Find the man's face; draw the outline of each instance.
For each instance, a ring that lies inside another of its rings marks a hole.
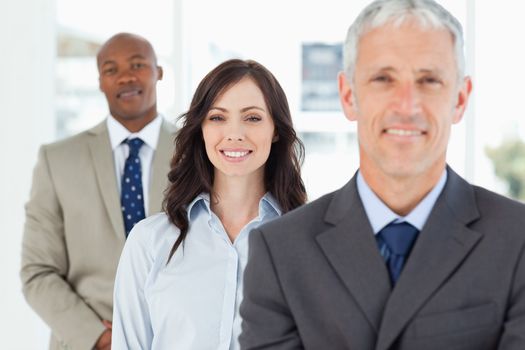
[[[471,87],[471,80],[458,81],[457,65],[455,59],[453,38],[446,29],[423,29],[413,22],[408,22],[398,27],[387,25],[371,30],[360,39],[353,84],[343,73],[339,77],[340,94],[344,112],[348,119],[357,121],[360,150],[360,168],[365,172],[375,174],[380,173],[389,177],[408,177],[419,175],[441,173],[445,166],[446,149],[452,124],[460,121],[466,106]]]
[[[125,126],[131,123],[146,124],[157,116],[156,103],[156,82],[162,78],[162,69],[156,65],[154,53],[150,45],[141,39],[130,36],[121,36],[113,39],[102,48],[97,58],[100,89],[106,96],[111,114]]]

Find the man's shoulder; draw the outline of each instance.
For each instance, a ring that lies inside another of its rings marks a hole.
[[[282,237],[282,234],[286,234],[287,236],[308,234],[310,232],[317,232],[327,226],[324,219],[329,206],[335,196],[339,190],[327,194],[309,203],[299,207],[263,225],[259,229],[264,235],[273,236],[273,235]]]
[[[47,152],[64,152],[71,153],[79,147],[84,147],[87,142],[95,135],[96,135],[108,130],[105,126],[105,122],[102,122],[91,128],[82,131],[71,136],[66,137],[60,140],[49,143],[42,146],[43,149]]]
[[[458,221],[477,229],[484,231],[490,230],[491,228],[498,227],[498,231],[512,231],[517,225],[521,226],[525,225],[525,204],[516,200],[509,198],[485,188],[470,183],[453,171],[452,169],[448,168],[448,178],[441,198],[445,200],[449,209],[449,213],[455,217]]]
[[[501,219],[507,222],[516,223],[521,223],[525,225],[525,203],[512,199],[496,193],[485,188],[473,185],[473,189],[475,196],[478,208],[480,212],[481,218],[489,218],[493,220]]]
[[[165,156],[171,159],[173,152],[174,148],[174,144],[173,140],[177,131],[175,125],[163,117],[161,127],[159,131],[159,136],[157,144],[157,150],[160,151],[161,156]]]
[[[177,128],[174,122],[173,122],[169,119],[167,119],[164,115],[162,118],[161,130],[168,133],[169,134],[174,134],[177,132]]]

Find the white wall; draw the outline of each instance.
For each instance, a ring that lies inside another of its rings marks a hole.
[[[13,350],[46,349],[48,338],[47,331],[43,324],[27,305],[21,294],[21,284],[18,276],[20,257],[21,240],[24,220],[24,204],[28,197],[32,170],[35,162],[38,147],[41,143],[51,141],[54,137],[55,123],[53,111],[54,86],[55,30],[54,0],[3,0],[0,14],[0,43],[1,47],[0,84],[1,127],[0,132],[0,159],[2,163],[0,174],[0,221],[2,225],[2,247],[0,255],[0,273],[2,280],[0,290],[0,348]]]

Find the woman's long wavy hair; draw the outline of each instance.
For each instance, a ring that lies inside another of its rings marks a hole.
[[[195,197],[204,192],[212,194],[214,178],[214,168],[207,156],[202,131],[202,124],[207,114],[218,97],[230,87],[245,78],[250,78],[261,90],[273,121],[278,139],[272,144],[268,160],[265,165],[264,178],[265,189],[275,197],[281,207],[283,214],[305,203],[307,198],[305,188],[299,171],[304,157],[304,146],[297,136],[293,127],[291,115],[285,93],[273,74],[262,65],[252,60],[231,59],[222,63],[205,76],[196,89],[189,110],[178,118],[184,121],[175,138],[175,152],[171,161],[171,168],[168,175],[169,185],[165,193],[163,208],[172,223],[179,228],[180,233],[170,252],[169,261],[188,233],[189,225],[187,206]]]

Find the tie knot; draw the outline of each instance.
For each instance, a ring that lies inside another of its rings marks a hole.
[[[139,152],[140,149],[144,143],[144,141],[139,138],[134,138],[132,139],[126,139],[124,142],[129,146],[130,154],[130,155],[135,156],[137,156]]]
[[[393,254],[406,256],[408,254],[414,242],[419,230],[410,224],[406,222],[400,223],[391,223],[384,227],[379,233],[381,237],[384,241]]]

